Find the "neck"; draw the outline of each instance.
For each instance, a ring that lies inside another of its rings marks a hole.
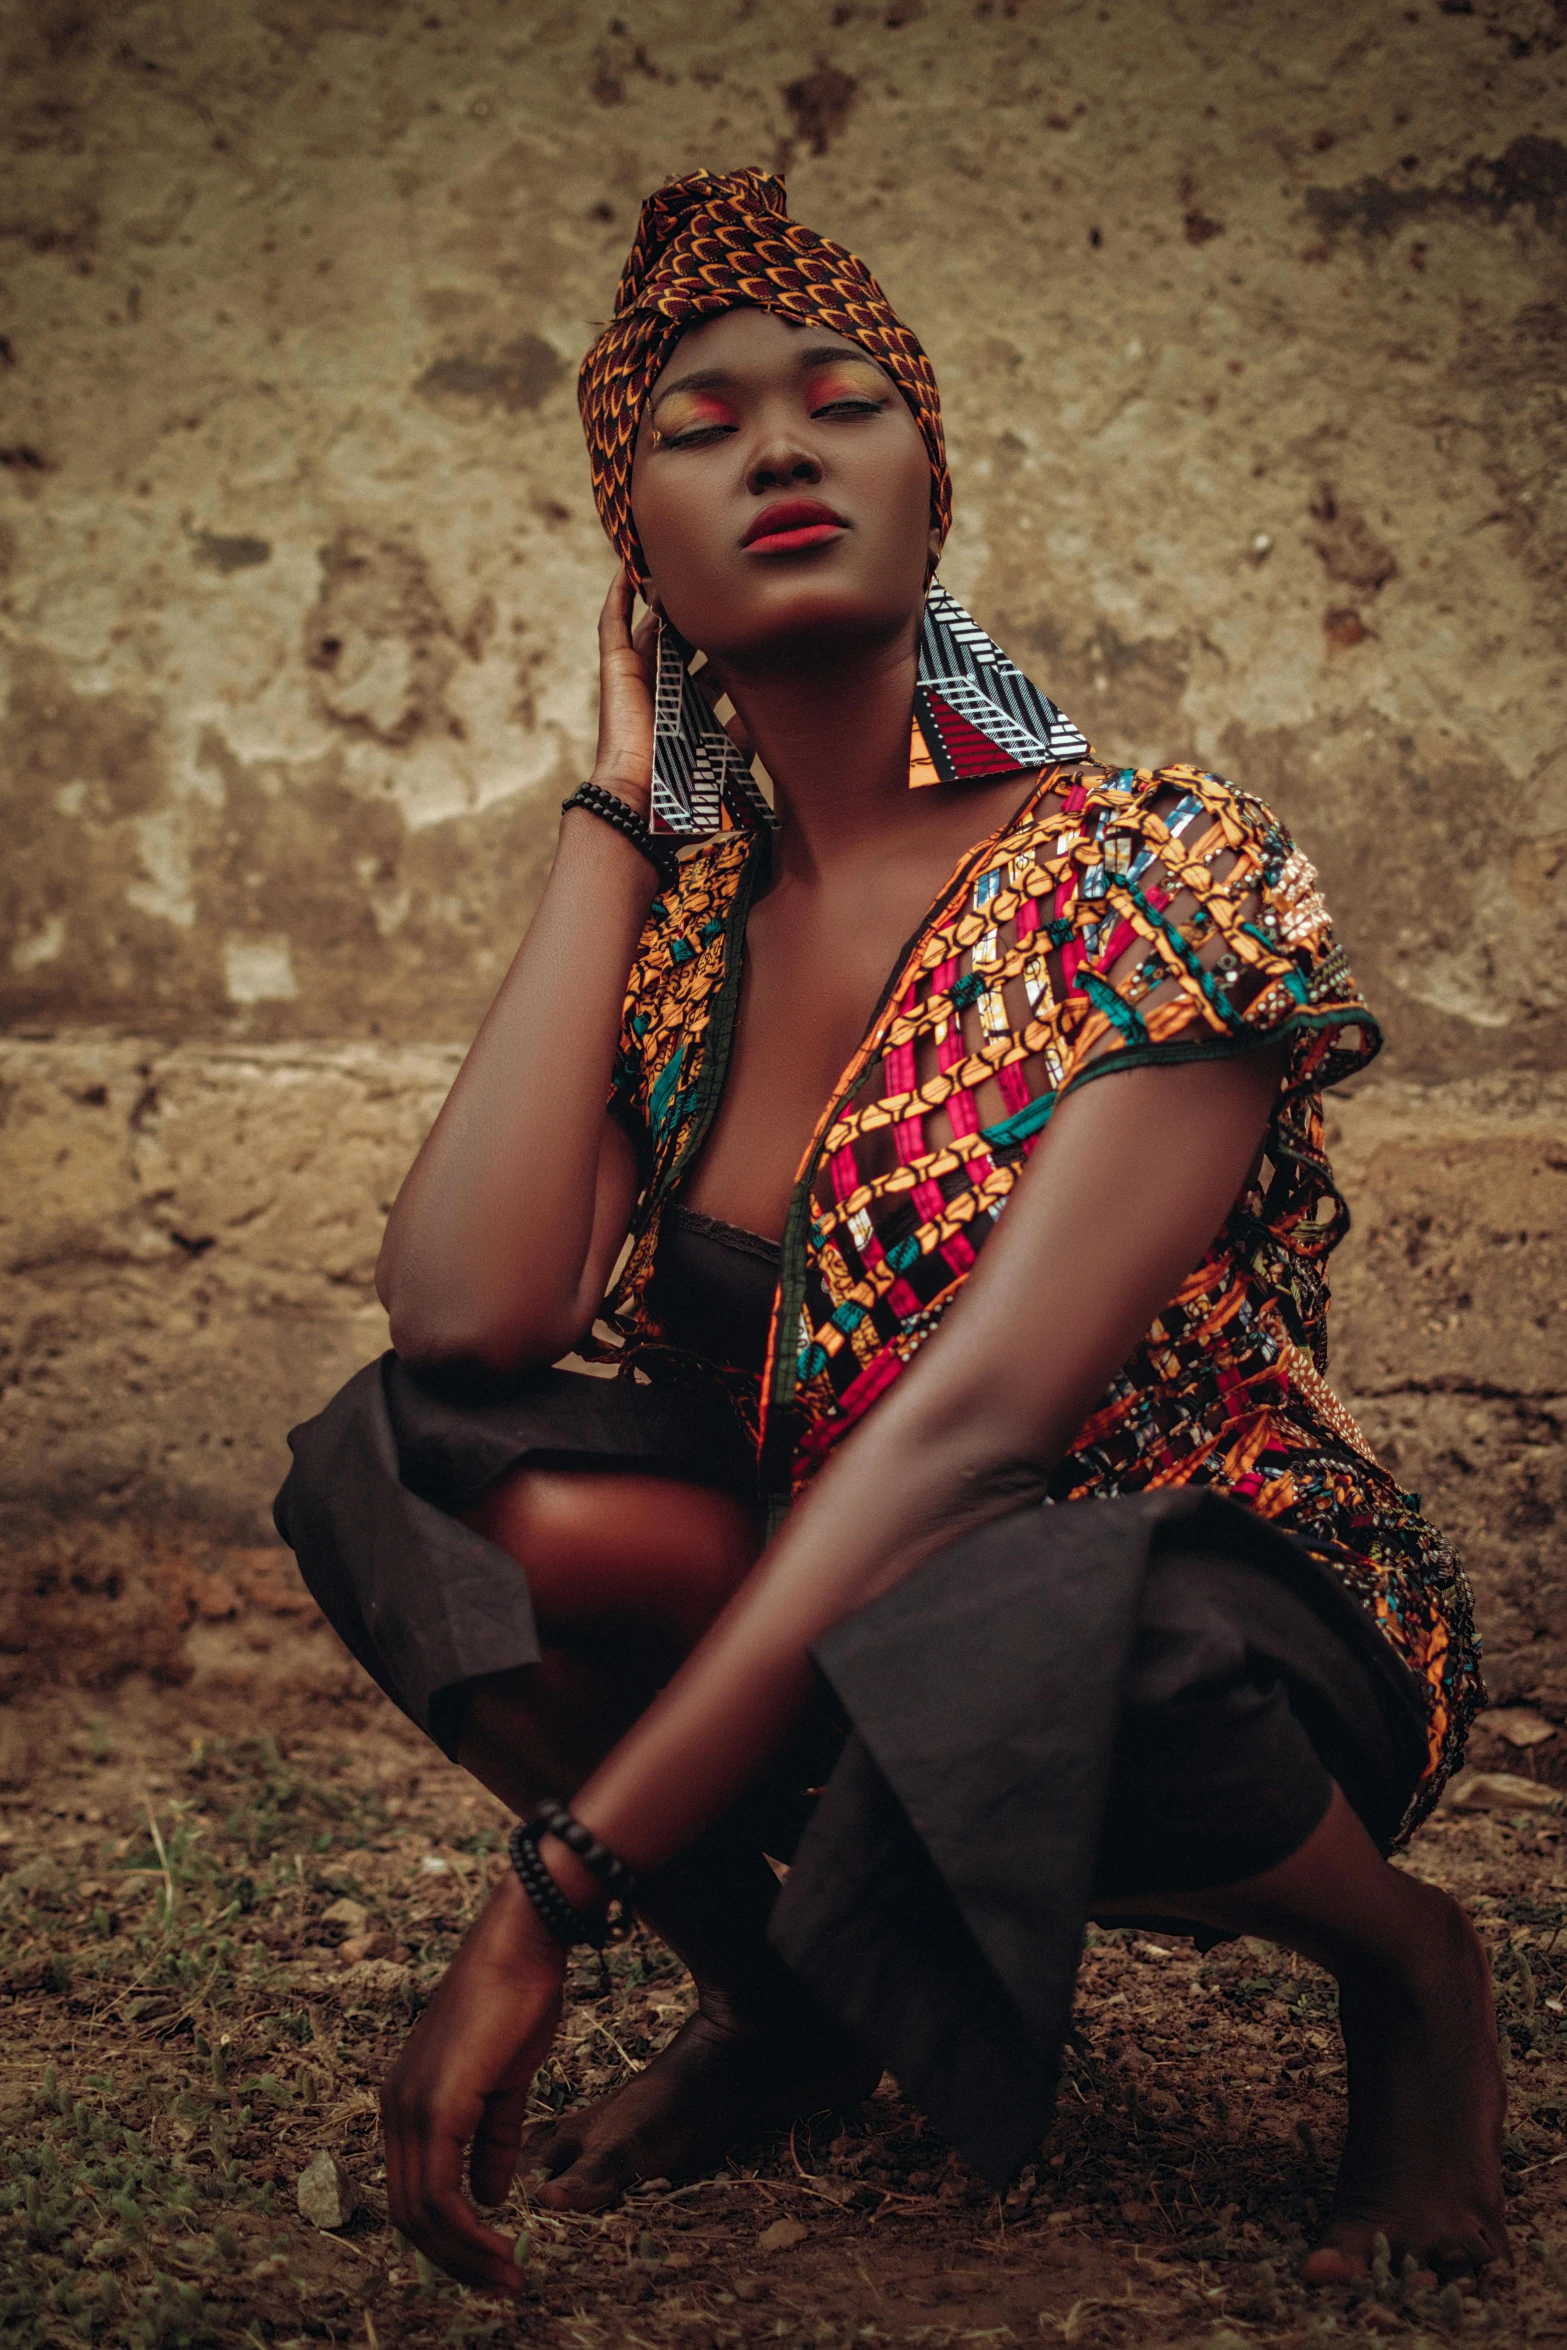
[[[917,666],[916,641],[910,632],[889,643],[862,645],[772,668],[725,669],[727,690],[772,781],[780,827],[775,852],[779,869],[813,877],[825,865],[873,846],[883,854],[904,829],[917,825],[921,795],[908,792],[911,713]]]

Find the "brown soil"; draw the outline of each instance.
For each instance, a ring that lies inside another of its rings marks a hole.
[[[0,2343],[164,2346],[464,2343],[518,2335],[547,2346],[811,2344],[1199,2343],[1212,2349],[1487,2333],[1498,2339],[1567,2342],[1567,1862],[1555,1813],[1443,1813],[1418,1843],[1413,1864],[1469,1902],[1492,1954],[1513,2088],[1506,2160],[1517,2270],[1468,2303],[1388,2285],[1306,2294],[1296,2263],[1328,2202],[1341,2117],[1341,2063],[1328,1980],[1259,1943],[1211,1952],[1130,1932],[1092,1937],[1056,2126],[1011,2195],[991,2195],[886,2083],[856,2115],[819,2119],[695,2188],[643,2190],[620,2212],[574,2221],[517,2206],[530,2288],[521,2323],[417,2263],[386,2225],[376,2132],[375,2085],[497,1867],[504,1815],[360,1684],[307,1694],[260,1651],[246,1683],[239,1617],[233,1647],[176,1690],[135,1674],[108,1695],[53,1689],[7,1708],[0,1778],[0,1990],[7,2024],[0,2106]],[[686,2010],[682,1976],[658,1945],[638,1939],[615,1953],[613,1997],[600,2000],[586,1966],[537,2098],[553,2107],[605,2090],[646,2059]],[[340,2232],[320,2232],[296,2212],[298,2174],[325,2147],[346,2167],[358,2207]]]

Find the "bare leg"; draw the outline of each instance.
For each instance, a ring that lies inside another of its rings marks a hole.
[[[1507,2255],[1500,2155],[1505,2092],[1486,1960],[1468,1919],[1447,1895],[1388,1865],[1337,1788],[1327,1816],[1303,1846],[1280,1865],[1246,1882],[1190,1894],[1163,1894],[1108,1904],[1100,1914],[1158,1911],[1279,1943],[1324,1966],[1337,1977],[1348,2071],[1349,2118],[1333,2217],[1303,2270],[1309,2282],[1339,2282],[1367,2271],[1376,2235],[1386,2235],[1396,2265],[1407,2254],[1444,2278],[1467,2274]]]
[[[665,1479],[524,1471],[491,1490],[468,1519],[525,1565],[544,1652],[541,1664],[468,1685],[457,1749],[459,1762],[514,1809],[527,1812],[545,1795],[567,1800],[698,1639],[754,1561],[758,1541],[749,1514],[727,1496]],[[556,2208],[590,2210],[608,2205],[637,2177],[691,2177],[716,2167],[728,2150],[825,2106],[858,2104],[879,2077],[800,1991],[765,1937],[777,1883],[755,1836],[722,1822],[646,1888],[641,1912],[691,1969],[698,2010],[640,2075],[608,2099],[527,2133],[522,2162],[550,2174],[540,2199]]]

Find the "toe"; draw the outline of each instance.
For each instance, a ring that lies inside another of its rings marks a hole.
[[[1461,2232],[1456,2231],[1438,2242],[1426,2255],[1426,2261],[1437,2273],[1440,2282],[1456,2284],[1461,2294],[1477,2292],[1480,2276],[1497,2268],[1510,2266],[1510,2248],[1505,2227],[1500,2222],[1489,2226],[1483,2222]]]
[[[1367,2276],[1376,2252],[1389,2237],[1390,2224],[1385,2214],[1348,2209],[1339,2211],[1330,2219],[1319,2242],[1305,2258],[1301,2271],[1303,2282],[1316,2285],[1342,2284]]]
[[[1331,2244],[1323,2244],[1313,2249],[1302,2263],[1301,2274],[1303,2281],[1310,2285],[1333,2285],[1347,2283],[1367,2274],[1368,2262],[1363,2256],[1359,2258]]]
[[[594,2213],[608,2208],[619,2200],[637,2173],[629,2163],[605,2158],[583,2158],[574,2162],[538,2191],[536,2200],[547,2208],[576,2213]]]
[[[519,2147],[517,2168],[520,2174],[553,2179],[577,2162],[584,2152],[580,2133],[552,2122],[532,2125],[523,2132]]]

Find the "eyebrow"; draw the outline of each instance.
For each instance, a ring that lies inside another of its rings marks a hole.
[[[659,388],[651,404],[654,408],[676,393],[729,386],[740,380],[732,369],[714,368],[689,373]],[[859,361],[885,377],[885,372],[870,355],[850,346],[836,344],[809,347],[795,355],[797,368],[802,373],[815,366],[834,362]]]

